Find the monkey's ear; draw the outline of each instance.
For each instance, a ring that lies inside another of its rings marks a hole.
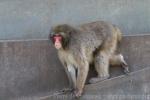
[[[48,37],[49,40],[54,36],[50,33]]]
[[[54,35],[53,28],[51,28],[49,33],[48,40],[50,40],[50,42],[54,43],[53,37]]]
[[[49,37],[47,38],[51,39],[53,37],[54,33],[53,29],[55,28],[51,27],[49,34]]]
[[[48,37],[48,39],[50,43],[54,43],[53,39],[53,35],[50,33]]]

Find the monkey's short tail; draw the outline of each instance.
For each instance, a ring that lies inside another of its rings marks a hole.
[[[117,35],[117,39],[119,43],[122,39],[122,33],[119,28],[115,27]]]
[[[122,38],[122,33],[119,28],[115,26],[115,29],[117,37],[117,51],[115,52],[120,52],[120,45]]]

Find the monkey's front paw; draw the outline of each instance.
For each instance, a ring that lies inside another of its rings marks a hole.
[[[78,98],[82,96],[82,91],[77,89],[74,91],[74,93],[76,98]]]
[[[91,78],[89,81],[90,84],[93,84],[104,80],[109,78],[110,76],[109,75],[107,76],[99,77]]]

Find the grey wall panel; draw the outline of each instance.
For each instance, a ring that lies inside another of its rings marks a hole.
[[[0,39],[28,39],[47,38],[49,31],[51,26],[62,23],[67,23],[75,25],[77,25],[88,22],[99,20],[105,20],[113,23],[119,26],[124,33],[125,34],[131,34],[146,33],[150,32],[150,7],[149,9],[150,0],[0,0]]]
[[[6,100],[9,98],[19,98],[23,96],[38,96],[42,94],[45,95],[48,93],[49,96],[50,92],[54,93],[57,90],[63,89],[64,87],[68,87],[68,83],[66,75],[64,72],[64,70],[57,57],[55,49],[51,46],[47,40],[35,40],[33,41],[6,41],[0,42],[0,96],[0,100]],[[129,66],[131,72],[137,71],[146,68],[150,66],[150,53],[149,55],[150,49],[150,36],[131,36],[129,37],[124,37],[122,43],[121,50]],[[123,74],[123,69],[120,68],[122,67],[113,67],[110,71],[112,77],[118,76]],[[24,99],[27,100],[31,100],[29,99]]]

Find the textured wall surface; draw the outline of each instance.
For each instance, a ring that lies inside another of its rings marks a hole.
[[[75,25],[98,20],[105,20],[113,23],[119,26],[125,34],[133,34],[146,33],[150,32],[150,10],[149,3],[150,5],[150,0],[0,0],[0,39],[28,39],[47,38],[49,31],[51,26],[54,25],[62,23],[67,23]]]
[[[48,92],[48,95],[56,91],[57,90],[63,89],[64,87],[68,87],[68,83],[67,78],[64,72],[64,70],[57,57],[55,49],[50,46],[48,42],[49,41],[43,40],[39,41],[35,40],[36,41],[23,41],[5,42],[0,42],[0,96],[0,100],[8,100],[9,97],[12,100],[12,98],[17,98],[32,96],[40,96],[41,94],[46,95]],[[132,72],[136,71],[149,67],[150,63],[150,48],[150,35],[148,36],[135,36],[127,37],[123,38],[123,40],[121,50],[130,68],[131,73]],[[111,77],[115,77],[120,75],[123,74],[123,69],[120,67],[111,67],[113,68],[109,71],[111,72]],[[120,87],[120,91],[124,91],[124,87]],[[139,89],[142,88],[137,86],[133,84],[133,86]],[[27,100],[39,100],[37,99],[24,99]],[[146,84],[150,82],[145,80]],[[106,82],[106,83],[111,85],[111,81],[110,83]],[[145,84],[139,82],[138,84]],[[134,91],[136,93],[141,91]],[[150,90],[146,93],[149,94]],[[14,99],[17,100],[23,100],[21,99]],[[51,100],[57,100],[55,99],[48,99]],[[144,76],[140,76],[142,77],[146,76],[145,74]],[[149,73],[147,73],[148,75],[149,77]],[[138,79],[138,75],[137,78],[135,79]]]

